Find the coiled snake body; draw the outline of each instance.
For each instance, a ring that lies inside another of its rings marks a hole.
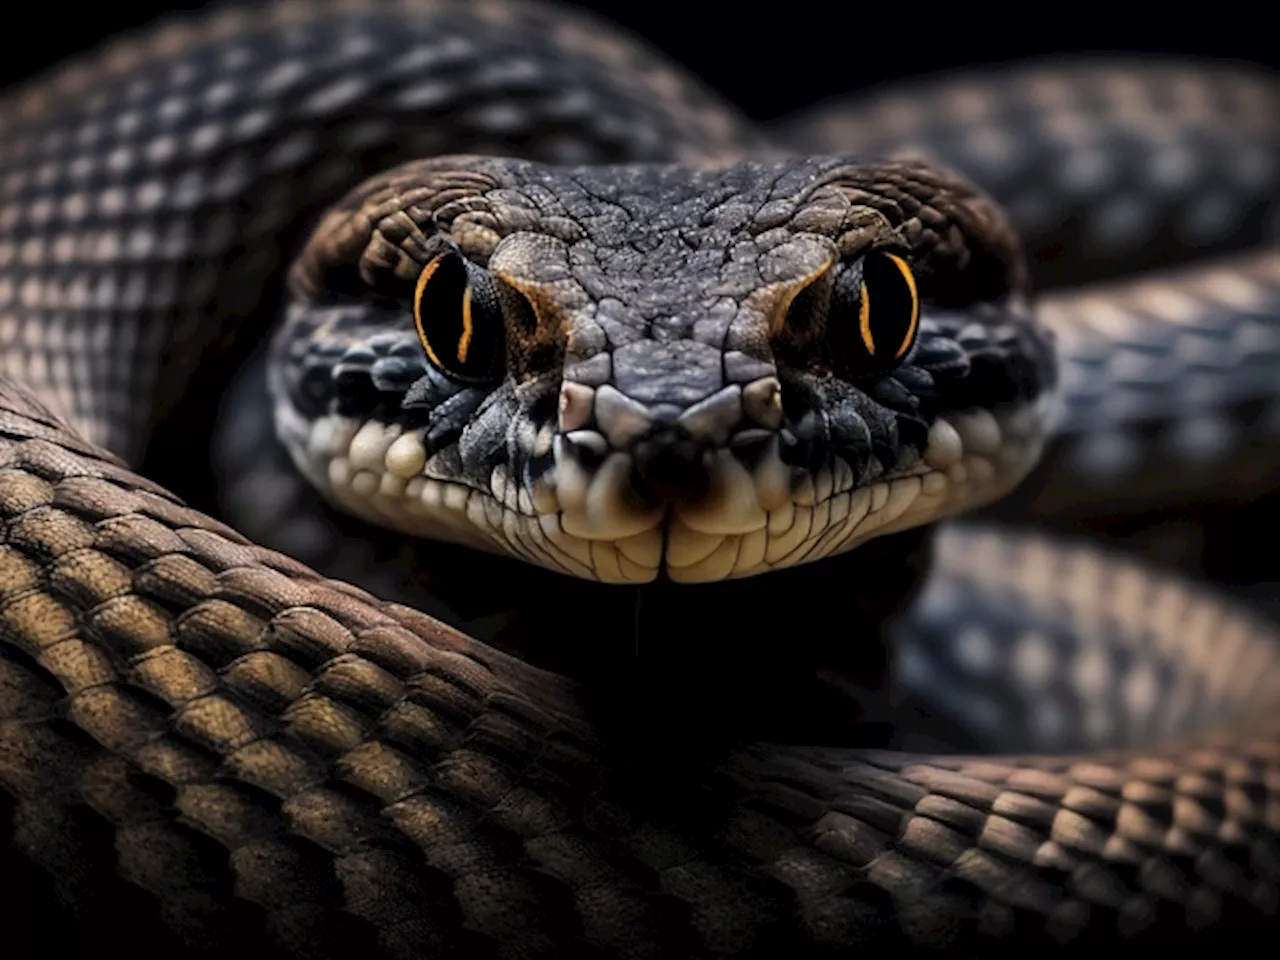
[[[1266,249],[1117,298],[1067,299],[1032,320],[1015,236],[997,206],[958,177],[913,160],[789,159],[671,67],[601,27],[561,13],[500,3],[352,2],[225,13],[125,43],[15,94],[0,115],[0,770],[17,952],[123,944],[136,953],[276,948],[295,955],[764,956],[1024,942],[1078,947],[1111,939],[1228,942],[1274,917],[1280,892],[1280,664],[1273,630],[1199,590],[1094,552],[998,531],[946,532],[922,588],[928,521],[996,496],[1032,467],[1055,378],[1042,324],[1063,324],[1069,365],[1098,370],[1106,357],[1179,355],[1205,383],[1211,364],[1275,354],[1277,268]],[[1265,78],[1128,68],[1066,82],[1021,75],[1007,101],[971,86],[969,106],[1042,98],[1050,132],[1101,88],[1195,115],[1192,165],[1226,154],[1235,184],[1206,205],[1197,179],[1154,150],[1173,227],[1142,248],[1124,162],[1067,152],[1067,185],[1103,196],[1098,230],[1122,265],[1181,258],[1216,231],[1253,245],[1273,226],[1277,94]],[[284,309],[286,321],[253,375],[230,405],[226,471],[255,483],[257,518],[224,499],[241,530],[475,627],[532,664],[249,541],[123,466],[131,461],[198,502],[213,503],[200,462],[218,393]],[[302,487],[283,450],[348,513],[521,558],[420,544],[415,578],[331,537],[364,529],[312,505],[294,528]],[[1142,364],[1115,362],[1109,376],[1065,376],[1072,429],[1090,404],[1146,423],[1171,391]],[[1272,400],[1263,373],[1183,400],[1193,415]],[[1070,249],[1095,214],[1039,212],[1064,230],[1049,247]],[[256,443],[243,418],[270,402],[283,444]],[[1019,168],[989,109],[985,158]],[[839,109],[840,124],[913,114],[899,106]],[[790,142],[841,135],[833,120],[798,127]],[[1128,408],[1097,399],[1128,368]],[[882,675],[892,642],[897,687]],[[278,279],[296,252],[288,297]]]

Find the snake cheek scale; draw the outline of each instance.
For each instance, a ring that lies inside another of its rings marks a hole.
[[[1280,666],[1274,629],[1205,590],[1092,549],[996,529],[924,529],[943,514],[998,495],[1031,465],[1055,379],[1006,214],[962,177],[915,160],[860,161],[838,145],[798,158],[662,60],[601,25],[553,8],[497,3],[346,1],[225,12],[143,33],[15,92],[0,104],[0,769],[7,953],[186,955],[597,957],[824,956],[940,949],[1237,946],[1272,931],[1280,890]],[[1265,343],[1265,305],[1275,282],[1264,251],[1227,265],[1194,317]],[[1275,92],[1247,73],[1193,88],[1264,118]],[[211,403],[244,368],[229,393],[221,465],[198,468]],[[216,473],[250,478],[249,495],[221,501],[235,529],[178,499],[217,504],[205,485]],[[395,546],[343,511],[466,544]],[[1129,64],[1104,88],[1159,89],[1165,75]],[[1264,121],[1240,135],[1251,151],[1272,136]],[[455,630],[396,598],[468,626]]]

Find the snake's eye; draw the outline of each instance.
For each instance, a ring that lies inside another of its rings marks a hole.
[[[914,343],[919,326],[920,302],[913,271],[906,260],[895,254],[873,250],[846,269],[836,280],[828,332],[831,345],[845,372],[854,377],[880,375],[895,366],[909,351]]]
[[[869,355],[880,360],[899,360],[906,354],[914,342],[919,320],[919,299],[912,270],[905,260],[895,254],[872,252],[863,259],[858,323],[861,340]]]
[[[487,382],[496,379],[502,371],[504,332],[501,310],[488,275],[455,251],[450,250],[438,255],[424,267],[416,283],[413,298],[413,315],[418,334],[429,361],[450,378],[467,383]]]

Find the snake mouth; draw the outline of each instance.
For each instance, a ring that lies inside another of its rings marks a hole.
[[[876,537],[929,523],[989,502],[1015,486],[1037,461],[1053,412],[1051,393],[1034,400],[951,412],[933,419],[923,449],[878,475],[853,459],[830,453],[816,469],[788,464],[789,430],[741,429],[720,445],[691,443],[687,432],[647,429],[624,449],[612,449],[604,434],[585,428],[555,434],[548,469],[516,481],[502,464],[493,468],[488,486],[462,481],[426,460],[420,433],[393,423],[333,416],[291,425],[306,441],[291,445],[298,466],[338,507],[378,525],[514,557],[573,576],[610,583],[639,584],[663,579],[681,583],[702,583],[753,576],[836,555]]]

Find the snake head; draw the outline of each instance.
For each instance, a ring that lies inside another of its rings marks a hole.
[[[386,527],[503,552],[572,575],[615,582],[707,581],[752,575],[845,551],[872,537],[930,522],[997,497],[1023,477],[1040,454],[1055,377],[1050,343],[1029,312],[1019,243],[992,201],[952,174],[918,163],[870,163],[838,158],[744,163],[718,170],[652,165],[575,168],[479,157],[450,157],[412,164],[373,178],[326,214],[293,268],[286,320],[273,342],[270,370],[278,433],[301,471],[339,507]]]

